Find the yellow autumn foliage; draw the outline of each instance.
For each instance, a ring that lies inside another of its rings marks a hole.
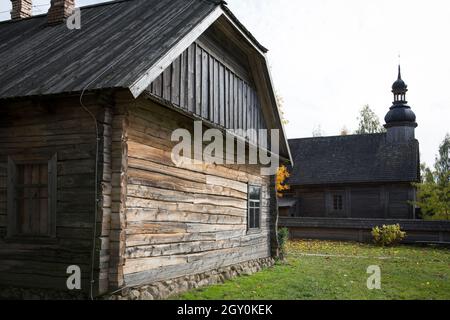
[[[279,167],[277,172],[276,179],[276,186],[277,196],[281,198],[283,196],[282,192],[286,190],[289,190],[289,185],[285,184],[285,180],[290,177],[290,175],[286,167],[287,166],[281,165],[283,166]]]

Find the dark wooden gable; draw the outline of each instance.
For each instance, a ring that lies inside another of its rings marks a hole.
[[[216,32],[208,30],[186,50],[149,86],[148,91],[153,95],[166,101],[179,108],[214,124],[227,129],[267,129],[267,125],[264,119],[260,102],[251,73],[247,57],[245,53],[231,43],[218,37]],[[256,136],[252,135],[249,139],[253,144],[257,141]]]

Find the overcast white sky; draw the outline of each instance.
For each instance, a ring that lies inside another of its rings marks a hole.
[[[450,1],[445,0],[228,0],[229,7],[263,45],[270,49],[269,56],[275,87],[285,100],[284,109],[289,122],[287,126],[288,138],[310,137],[314,128],[320,125],[325,135],[337,135],[345,124],[351,131],[356,128],[358,111],[365,104],[369,104],[384,124],[384,117],[392,102],[390,88],[397,75],[398,56],[400,52],[403,77],[409,87],[408,100],[417,116],[418,127],[416,133],[421,145],[422,160],[432,165],[440,143],[450,128]],[[35,13],[47,12],[49,0],[34,0]],[[10,10],[10,0],[0,0],[0,12]],[[75,5],[80,6],[105,1],[93,0],[77,0]],[[9,19],[9,12],[2,12],[0,20]]]

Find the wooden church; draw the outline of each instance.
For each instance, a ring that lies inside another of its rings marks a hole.
[[[290,139],[289,143],[294,161],[294,168],[290,167],[291,175],[287,182],[291,188],[280,201],[280,215],[294,217],[364,218],[403,219],[415,219],[415,207],[410,203],[415,200],[416,192],[413,182],[420,182],[419,142],[415,139],[416,117],[406,101],[407,86],[402,79],[399,66],[398,78],[393,85],[394,102],[385,118],[386,133],[295,139]]]

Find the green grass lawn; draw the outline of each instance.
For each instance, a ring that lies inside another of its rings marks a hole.
[[[250,276],[243,276],[222,284],[188,292],[176,298],[192,300],[215,299],[219,300],[234,299],[265,299],[269,300],[284,299],[433,299],[450,299],[450,249],[431,247],[401,246],[390,248],[382,248],[366,244],[320,241],[296,241],[288,243],[288,257],[286,262],[278,263],[273,267]],[[381,290],[367,290],[367,279],[370,275],[366,273],[369,265],[378,265],[381,269]]]

